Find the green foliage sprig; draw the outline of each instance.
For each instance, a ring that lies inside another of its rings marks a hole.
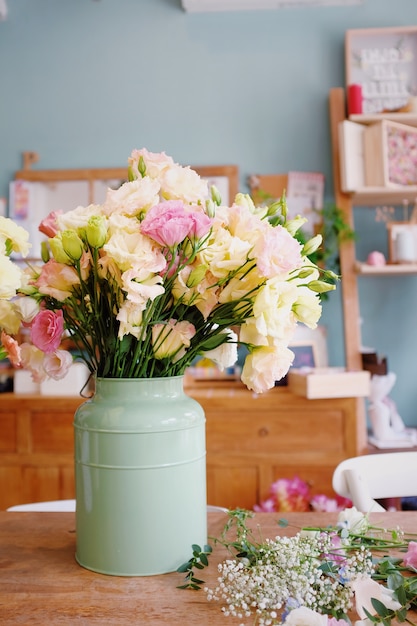
[[[194,572],[194,568],[201,570],[209,565],[208,556],[212,553],[212,549],[210,545],[205,545],[202,550],[198,544],[193,544],[192,549],[193,553],[191,558],[177,569],[177,572],[182,573],[186,573],[185,579],[186,583],[177,587],[180,589],[191,589],[196,590],[200,589],[204,581],[195,577]]]

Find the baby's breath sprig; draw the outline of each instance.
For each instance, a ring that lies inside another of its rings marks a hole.
[[[372,525],[367,517],[352,507],[341,512],[336,526],[300,528],[295,536],[278,536],[273,539],[263,539],[260,525],[248,524],[248,520],[254,517],[254,512],[241,509],[229,511],[227,521],[219,537],[209,539],[227,549],[231,557],[219,564],[217,583],[213,588],[204,588],[208,600],[222,602],[222,614],[240,619],[242,625],[271,626],[307,623],[305,613],[309,616],[327,616],[329,623],[352,625],[351,616],[357,613],[361,620],[354,623],[364,625],[404,623],[417,626],[410,618],[409,610],[417,608],[417,564],[417,543],[409,545],[414,535],[404,533],[400,528],[388,529]],[[202,552],[199,546],[193,546],[193,557],[177,571],[187,572],[187,583],[180,588],[202,589],[203,581],[194,577],[193,568],[202,569],[207,565],[208,546]],[[289,526],[287,520],[281,519],[276,523],[281,527]],[[295,617],[298,611],[304,612],[300,622]],[[402,559],[397,554],[408,551]]]

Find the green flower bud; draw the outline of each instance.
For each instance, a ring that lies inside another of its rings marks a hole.
[[[84,250],[84,246],[82,241],[78,235],[74,230],[66,230],[61,233],[63,250],[68,256],[71,260],[76,261],[80,259],[82,255]]]
[[[49,248],[48,249],[48,244],[46,241],[42,241],[41,244],[41,258],[44,263],[46,263],[49,261],[50,257]]]
[[[141,155],[139,159],[138,166],[138,170],[142,177],[144,177],[146,174],[146,165],[143,156]]]
[[[192,270],[190,274],[186,283],[186,284],[188,288],[192,288],[196,286],[201,282],[204,277],[207,270],[207,267],[204,265],[199,265],[199,266]]]
[[[89,245],[94,248],[101,248],[107,240],[107,234],[106,219],[102,216],[92,216],[88,221],[86,229],[86,238]]]
[[[308,241],[306,243],[303,248],[302,253],[304,256],[308,256],[315,252],[320,246],[322,242],[322,235],[319,234],[314,237]]]
[[[206,210],[207,214],[210,218],[214,218],[215,217],[216,209],[216,205],[213,201],[212,199],[208,199],[207,201],[206,199]]]
[[[286,222],[285,227],[292,236],[308,221],[306,217],[297,216],[297,217],[293,219]]]
[[[59,263],[63,263],[69,265],[71,264],[71,260],[64,250],[60,233],[53,238],[49,238],[49,243],[50,249],[55,260]]]
[[[212,185],[210,190],[211,198],[216,205],[219,206],[221,205],[222,201],[220,193],[216,186]]]
[[[312,281],[309,283],[307,285],[309,289],[317,293],[322,293],[334,290],[336,289],[336,286],[332,284],[323,281],[315,280],[317,281]]]
[[[300,271],[297,275],[297,278],[301,279],[305,279],[306,278],[317,271],[315,267],[311,267],[309,268],[305,268],[301,270]]]

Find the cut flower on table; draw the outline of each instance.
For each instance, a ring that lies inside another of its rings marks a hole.
[[[39,230],[47,237],[43,245],[43,263],[31,263],[16,272],[16,280],[3,281],[2,304],[8,304],[0,314],[4,350],[13,357],[14,364],[29,369],[37,382],[48,377],[59,378],[65,375],[71,361],[60,343],[68,336],[76,347],[78,356],[97,377],[120,378],[150,378],[182,375],[195,358],[208,355],[223,368],[233,365],[237,358],[236,346],[240,343],[248,349],[241,377],[248,388],[260,394],[270,388],[287,373],[295,355],[288,346],[299,322],[314,329],[321,315],[320,293],[334,289],[335,275],[318,269],[307,257],[322,243],[319,236],[302,245],[295,235],[305,220],[299,218],[287,221],[285,198],[268,207],[256,207],[249,196],[238,193],[231,206],[224,206],[215,187],[209,192],[207,183],[192,168],[179,166],[169,155],[141,150],[133,150],[128,160],[129,180],[115,190],[109,189],[104,203],[78,207],[64,213],[58,208],[43,220]],[[5,233],[0,229],[3,245],[3,264],[10,266],[10,249],[18,250],[22,231],[9,219]],[[30,338],[20,346],[14,337],[20,325]]]
[[[333,626],[340,625],[371,626],[376,623],[385,626],[402,622],[415,625],[408,616],[408,609],[417,607],[417,569],[406,564],[406,555],[414,551],[412,536],[406,535],[399,529],[385,529],[371,524],[367,516],[351,507],[339,513],[337,525],[332,526],[303,528],[293,536],[279,535],[272,539],[256,538],[255,525],[249,526],[247,520],[256,516],[253,512],[237,509],[228,513],[228,519],[220,536],[211,539],[213,546],[220,545],[228,550],[231,556],[219,564],[217,583],[204,589],[208,601],[218,602],[225,617],[239,618],[241,626]],[[188,583],[181,588],[200,589],[204,581],[193,578],[191,560],[179,568],[178,572],[186,572]],[[208,545],[200,564],[206,565],[212,547]],[[277,522],[283,529],[287,526],[286,519]]]

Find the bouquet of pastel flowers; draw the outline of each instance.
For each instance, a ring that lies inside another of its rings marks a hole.
[[[62,348],[63,339],[69,337],[76,347],[76,354],[97,377],[120,378],[150,378],[182,375],[198,356],[209,357],[222,369],[236,363],[239,343],[248,349],[241,376],[248,388],[260,393],[270,388],[287,373],[294,356],[289,344],[299,321],[314,329],[321,315],[320,293],[334,289],[335,275],[322,276],[321,271],[308,257],[322,243],[319,235],[302,245],[295,235],[306,219],[287,220],[285,197],[270,206],[256,207],[248,195],[238,194],[231,206],[223,206],[218,192],[189,167],[180,166],[164,153],[152,153],[143,149],[133,151],[128,160],[128,180],[116,190],[108,189],[104,203],[77,207],[67,212],[53,211],[38,227],[47,238],[42,245],[42,263],[27,263],[26,267],[14,265],[15,285],[1,297],[0,321],[3,348],[15,366],[28,368],[37,382],[49,376],[58,379],[64,377],[75,355]],[[3,263],[11,266],[10,252],[29,253],[23,229],[4,217],[0,232],[3,242]],[[27,340],[19,342],[15,335],[24,328]]]

